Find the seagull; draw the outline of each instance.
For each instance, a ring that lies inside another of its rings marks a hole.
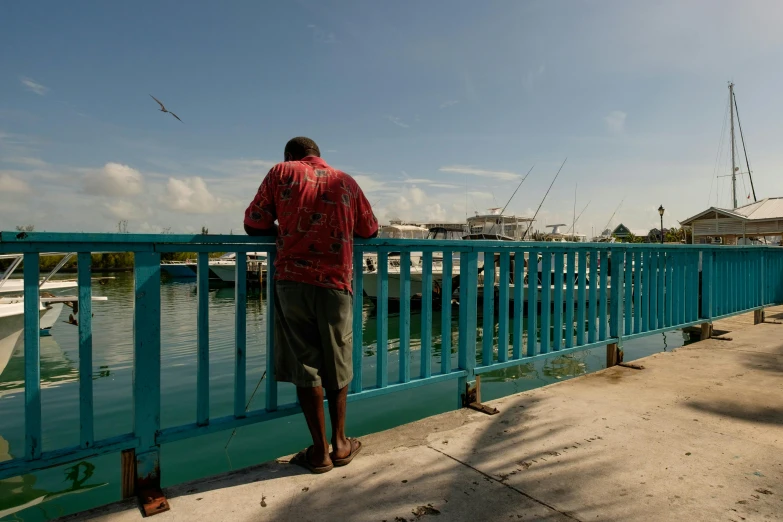
[[[166,109],[162,102],[161,102],[156,98],[150,94],[150,96],[161,106],[160,111],[162,112],[171,114],[174,117],[181,122],[183,121],[174,113]]]

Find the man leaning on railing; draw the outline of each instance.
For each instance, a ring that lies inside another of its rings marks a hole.
[[[309,138],[299,137],[290,140],[285,147],[285,161],[274,166],[264,179],[254,199],[245,212],[244,226],[247,234],[255,236],[275,236],[277,247],[275,266],[275,379],[293,383],[314,443],[291,460],[314,473],[323,473],[348,464],[361,449],[361,441],[345,436],[346,403],[348,386],[353,377],[352,358],[352,298],[353,237],[369,238],[377,236],[378,224],[370,205],[358,184],[348,175],[331,167],[321,158],[318,146]],[[332,426],[331,453],[327,442],[323,406],[325,388]]]

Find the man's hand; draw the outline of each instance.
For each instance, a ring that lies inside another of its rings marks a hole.
[[[260,229],[251,227],[244,223],[244,229],[247,235],[252,236],[277,236],[278,232],[278,227],[275,223],[272,228],[264,229]]]

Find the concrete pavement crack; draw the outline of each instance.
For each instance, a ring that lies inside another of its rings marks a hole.
[[[581,522],[579,519],[568,513],[564,512],[549,504],[532,496],[529,494],[509,484],[498,480],[494,477],[440,450],[429,445],[427,447],[447,457],[464,466],[469,468],[485,477],[493,482],[500,484],[531,500],[536,503],[560,514],[574,521]]]

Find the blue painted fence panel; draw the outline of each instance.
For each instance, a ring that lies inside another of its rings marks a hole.
[[[1,233],[0,253],[24,252],[25,456],[0,463],[0,479],[55,465],[126,449],[136,449],[139,479],[159,476],[159,444],[296,414],[296,404],[278,405],[274,363],[274,244],[238,236],[209,236]],[[543,357],[552,350],[581,350],[620,340],[623,335],[656,331],[783,301],[783,250],[767,247],[673,246],[527,243],[522,247],[529,252],[527,270],[519,243],[488,241],[380,240],[357,241],[354,257],[354,376],[351,401],[447,380],[456,380],[459,405],[467,382],[476,375]],[[135,253],[134,292],[133,433],[110,439],[94,440],[92,391],[91,252],[121,249]],[[41,447],[42,432],[40,374],[38,262],[40,252],[66,252],[71,249],[79,251],[79,445],[46,452]],[[192,423],[160,430],[160,252],[198,251],[196,420]],[[209,391],[208,252],[237,251],[237,264],[234,414],[218,419],[209,419]],[[246,252],[268,250],[266,358],[267,362],[266,408],[245,413],[246,331]],[[377,387],[363,388],[362,295],[365,285],[363,254],[377,252]],[[400,384],[388,385],[388,253],[399,252],[401,313]],[[411,252],[422,252],[421,373],[414,379],[410,375]],[[451,330],[452,258],[460,255],[458,369],[451,369]],[[441,317],[441,374],[431,375],[433,290],[440,291]],[[477,368],[478,289],[483,293],[483,318],[482,365]],[[433,252],[443,253],[443,279],[436,283],[432,260]],[[479,252],[487,261],[483,275],[479,278]],[[499,258],[499,275],[495,282],[494,257]],[[528,319],[526,344],[522,325],[525,315]],[[493,339],[497,319],[498,342]],[[513,349],[509,359],[509,334]]]

